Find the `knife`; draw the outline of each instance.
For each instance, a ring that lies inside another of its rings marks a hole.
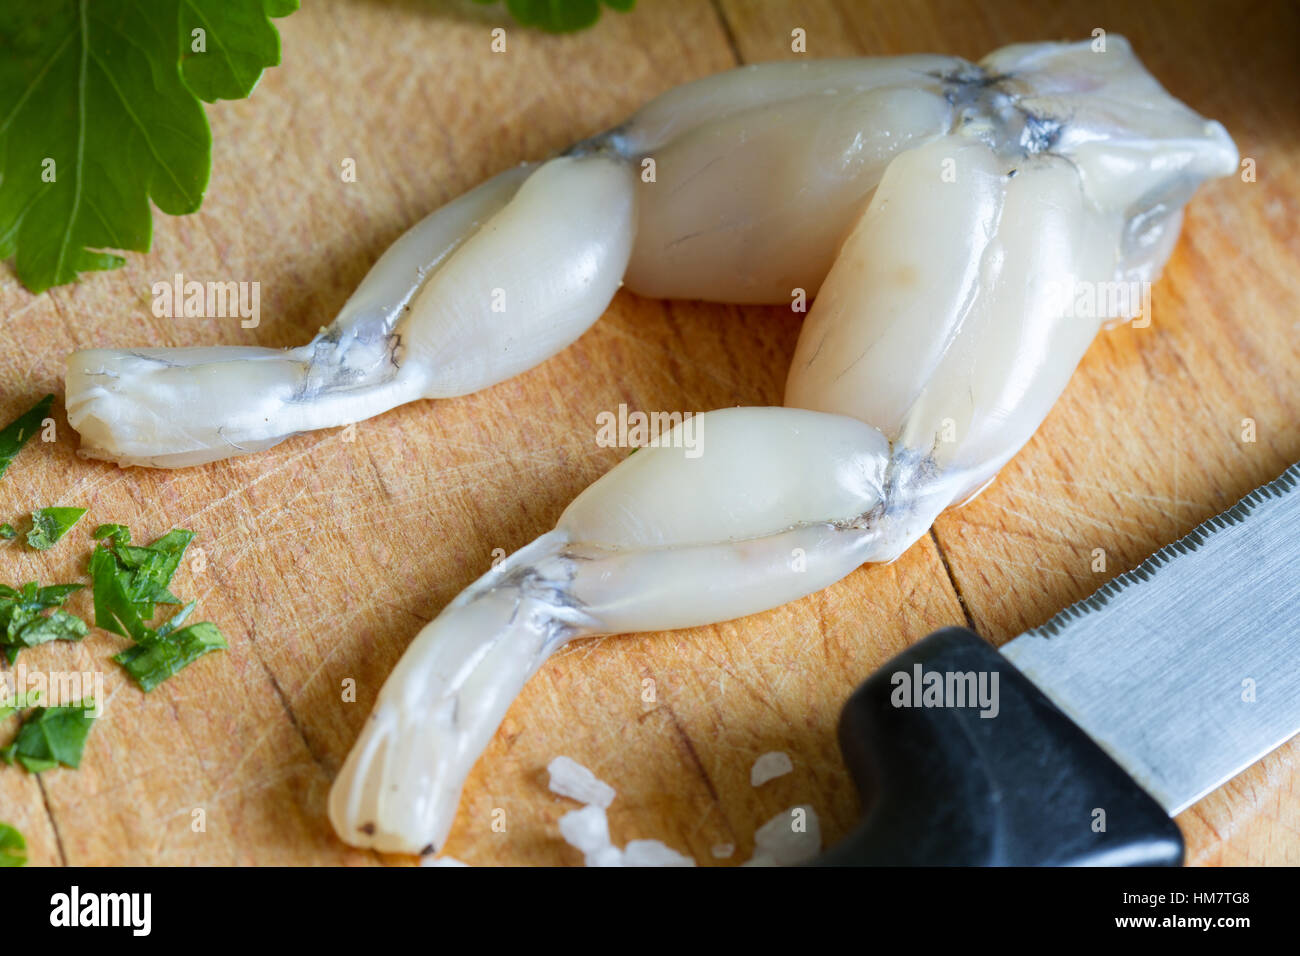
[[[839,726],[840,747],[867,813],[852,835],[813,862],[818,865],[1181,865],[1183,838],[1171,818],[1282,744],[1300,727],[1300,462],[1138,566],[997,650],[969,629],[940,629],[889,662],[860,686],[845,706]]]

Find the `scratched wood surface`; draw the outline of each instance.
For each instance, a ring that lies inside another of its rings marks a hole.
[[[664,88],[744,62],[791,58],[791,29],[807,30],[809,57],[939,51],[975,58],[1008,41],[1085,37],[1098,27],[1128,35],[1154,73],[1191,106],[1226,123],[1259,176],[1209,185],[1190,206],[1183,238],[1155,294],[1153,326],[1101,335],[1041,431],[977,501],[948,515],[893,566],[862,568],[828,590],[772,612],[710,628],[582,642],[559,654],[531,681],[470,778],[447,852],[476,865],[578,863],[555,823],[573,805],[546,792],[544,766],[556,754],[570,754],[619,789],[609,817],[615,842],[656,837],[708,864],[747,860],[755,828],[793,803],[813,804],[829,841],[846,833],[858,811],[834,742],[834,720],[852,686],[891,655],[939,626],[968,621],[998,643],[1043,620],[1300,458],[1298,168],[1294,57],[1300,26],[1293,6],[1183,3],[1081,5],[782,2],[652,0],[579,36],[554,38],[509,28],[507,54],[488,52],[495,15],[415,0],[318,0],[281,24],[285,65],[268,73],[251,100],[209,108],[216,141],[212,187],[199,215],[157,219],[154,253],[36,298],[0,275],[0,412],[6,420],[47,391],[62,392],[62,356],[88,346],[300,343],[329,320],[382,249],[420,216],[496,172],[608,127]],[[45,555],[5,545],[0,580],[79,580],[94,523],[122,521],[146,538],[178,525],[194,529],[206,563],[183,568],[175,583],[232,642],[146,698],[106,660],[123,642],[97,630],[79,646],[47,646],[23,655],[28,668],[103,672],[108,703],[77,772],[0,770],[0,819],[20,828],[38,864],[313,864],[409,862],[345,848],[324,821],[324,797],[384,678],[416,631],[493,560],[550,528],[568,501],[624,453],[595,446],[595,415],[618,406],[666,411],[777,403],[800,323],[787,310],[645,300],[620,292],[602,320],[575,345],[536,370],[469,398],[403,407],[355,429],[302,436],[260,455],[177,472],[127,470],[75,458],[76,439],[57,405],[58,441],[28,448],[0,484],[0,518],[56,503],[91,508],[83,527]],[[1300,743],[1293,742],[1179,817],[1194,863],[1300,863]],[[149,287],[180,271],[189,279],[261,282],[262,325],[243,330],[236,319],[155,319]],[[796,772],[754,790],[748,780],[753,760],[771,749],[790,753]],[[357,182],[341,182],[343,160],[356,160]],[[357,701],[342,701],[345,679],[356,680]],[[656,701],[641,699],[644,679],[655,680]],[[717,844],[735,844],[733,857],[714,860]],[[1241,438],[1245,418],[1255,421],[1256,441]],[[69,605],[89,617],[87,596]]]

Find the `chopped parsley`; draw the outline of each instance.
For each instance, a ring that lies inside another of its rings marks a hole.
[[[17,530],[9,523],[6,522],[0,525],[0,539],[11,540],[17,537]]]
[[[114,656],[113,660],[121,665],[144,691],[148,692],[201,657],[212,651],[227,648],[227,642],[216,626],[208,622],[202,622],[174,630],[154,640],[139,644]]]
[[[193,535],[189,530],[175,529],[145,547],[129,545],[130,531],[121,526],[101,526],[95,533],[104,543],[95,549],[90,562],[90,572],[94,589],[95,626],[137,641],[147,640],[157,636],[147,623],[155,615],[155,604],[182,604],[167,588]],[[106,527],[117,529],[101,535]]]
[[[16,867],[25,865],[27,861],[26,854],[26,843],[21,833],[8,824],[0,823],[0,867]]]
[[[0,477],[4,474],[14,458],[29,440],[40,428],[42,423],[49,415],[54,396],[50,394],[42,398],[36,405],[0,430]]]
[[[87,738],[95,719],[87,713],[94,710],[94,700],[86,699],[76,705],[60,707],[36,707],[27,712],[15,739],[7,746],[0,749],[0,759],[9,764],[17,762],[30,772],[39,773],[62,766],[76,769],[79,765]]]
[[[90,569],[94,591],[95,625],[132,640],[137,645],[117,654],[114,658],[146,693],[208,653],[229,647],[216,625],[206,622],[180,627],[196,607],[193,601],[156,629],[149,624],[159,604],[178,605],[182,602],[167,589],[194,534],[186,529],[174,529],[145,547],[129,545],[130,531],[122,525],[100,525],[92,535],[102,541],[91,556]]]
[[[33,512],[31,516],[33,526],[27,535],[28,545],[37,550],[47,550],[52,547],[77,523],[86,512],[85,508],[53,507],[46,507]]]
[[[0,648],[12,664],[22,649],[55,640],[80,641],[88,631],[86,623],[60,608],[69,595],[83,588],[82,584],[59,584],[40,588],[36,582],[27,582],[20,590],[0,584]]]
[[[132,537],[128,527],[118,524],[104,524],[96,527],[92,533],[92,537],[96,540],[108,539],[112,544],[117,545],[129,544]]]

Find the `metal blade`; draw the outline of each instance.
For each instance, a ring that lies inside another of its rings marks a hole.
[[[1045,623],[1003,646],[1002,653],[1115,759],[1173,816],[1289,739],[1300,729],[1300,492],[1299,463],[1236,504]]]

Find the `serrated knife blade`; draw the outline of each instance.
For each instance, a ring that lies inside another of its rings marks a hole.
[[[1173,816],[1290,739],[1300,728],[1300,472],[1300,462],[1270,482],[1074,605],[1001,647],[1002,654],[1042,690]]]

